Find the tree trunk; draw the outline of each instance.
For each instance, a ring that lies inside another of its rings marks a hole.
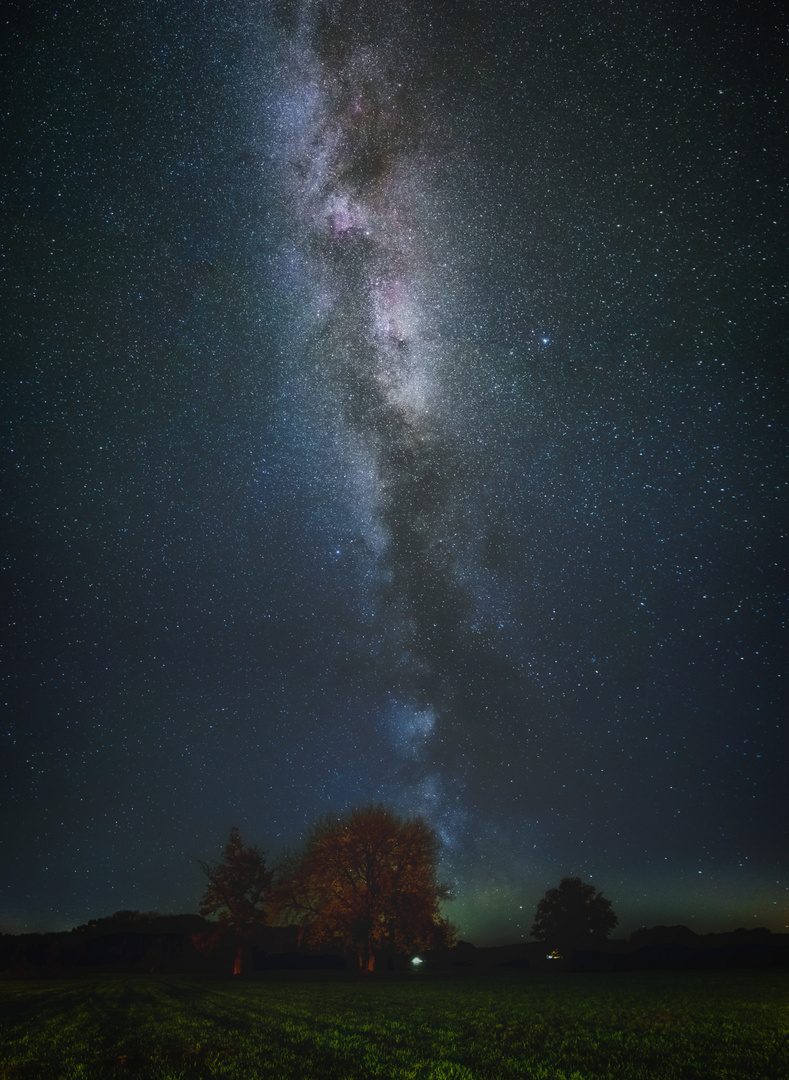
[[[374,971],[375,959],[375,955],[371,953],[368,958],[367,969],[368,973],[373,973]]]
[[[237,944],[234,966],[233,975],[240,975],[242,972],[243,949],[241,943]]]

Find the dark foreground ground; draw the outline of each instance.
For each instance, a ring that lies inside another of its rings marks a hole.
[[[789,975],[781,972],[687,972],[572,975],[494,975],[451,979],[411,977],[362,981],[341,975],[272,974],[243,981],[196,976],[107,975],[53,980],[9,980],[0,982],[0,1078],[199,1078],[203,1077],[353,1080],[376,1077],[388,1080],[598,1080],[691,1080],[785,1080],[789,1075]]]

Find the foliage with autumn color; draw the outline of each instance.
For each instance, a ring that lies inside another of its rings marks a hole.
[[[211,935],[195,937],[195,942],[202,948],[209,950],[230,937],[235,947],[234,975],[242,972],[244,945],[267,920],[267,905],[273,876],[266,866],[265,856],[254,846],[243,846],[238,828],[232,828],[224,853],[224,862],[214,866],[199,862],[209,881],[198,909],[202,917],[215,917],[217,929]]]
[[[279,918],[298,925],[302,940],[312,945],[330,944],[358,954],[360,969],[373,971],[376,954],[386,950],[402,953],[413,950],[434,948],[454,944],[455,928],[440,912],[440,901],[449,899],[449,889],[436,881],[439,852],[438,835],[420,818],[402,820],[384,806],[368,806],[353,810],[344,817],[326,816],[312,830],[301,853],[284,862],[275,892]]]

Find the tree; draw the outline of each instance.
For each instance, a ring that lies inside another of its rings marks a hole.
[[[200,865],[209,881],[200,904],[200,914],[204,917],[217,916],[217,929],[213,934],[203,937],[197,942],[202,948],[211,949],[224,939],[230,938],[235,947],[234,975],[241,974],[245,944],[258,928],[266,924],[267,918],[266,906],[272,885],[272,873],[266,869],[265,856],[255,846],[245,847],[242,843],[238,829],[233,827],[224,854],[224,862],[213,867],[201,861]]]
[[[602,943],[619,921],[611,909],[611,902],[591,885],[585,883],[579,878],[564,878],[558,887],[547,891],[544,898],[539,902],[531,932],[533,937],[563,951]]]
[[[435,832],[420,818],[402,820],[384,806],[367,806],[353,810],[344,817],[325,816],[311,831],[301,854],[290,858],[283,866],[277,886],[279,915],[297,922],[301,940],[314,944],[329,943],[357,952],[360,969],[373,972],[376,954],[385,948],[401,952],[453,944],[455,931],[451,923],[440,915],[439,903],[450,898],[448,888],[435,882],[440,846]]]

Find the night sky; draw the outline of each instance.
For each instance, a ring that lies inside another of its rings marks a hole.
[[[564,876],[583,876],[611,899],[623,935],[642,925],[683,923],[696,930],[789,926],[789,818],[783,606],[786,582],[786,32],[780,5],[684,0],[475,0],[134,0],[121,4],[49,0],[4,5],[2,198],[3,520],[6,612],[0,802],[0,930],[64,929],[122,908],[195,912],[205,882],[196,860],[218,861],[231,825],[275,858],[324,814],[375,801],[427,818],[444,841],[442,875],[457,896],[446,912],[476,944],[527,939],[539,898]]]

